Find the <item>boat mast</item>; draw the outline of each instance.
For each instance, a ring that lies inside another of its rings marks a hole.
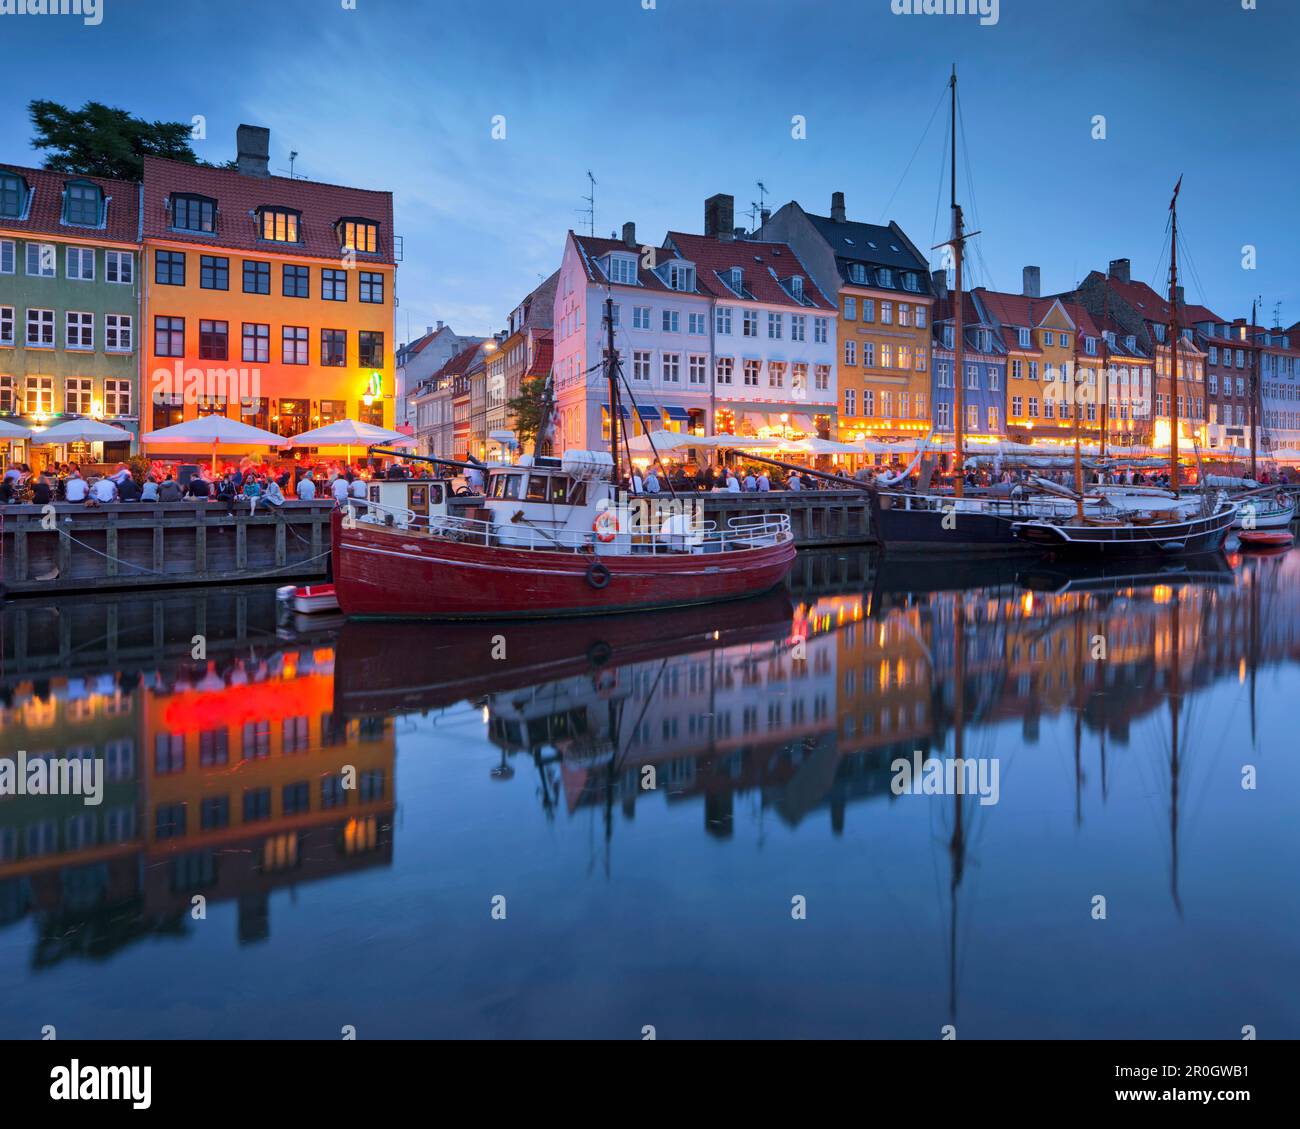
[[[1080,524],[1084,523],[1084,506],[1083,499],[1084,491],[1080,439],[1080,431],[1082,410],[1079,359],[1079,333],[1076,325],[1076,331],[1073,335],[1073,360],[1070,384],[1066,386],[1069,392],[1068,404],[1074,416],[1074,468],[1077,514]]]
[[[1259,387],[1258,376],[1258,366],[1254,348],[1256,309],[1256,303],[1253,299],[1250,321],[1246,329],[1250,370],[1250,475],[1250,479],[1257,479],[1257,429],[1258,423],[1256,405]]]
[[[1103,307],[1101,325],[1101,366],[1099,374],[1099,390],[1101,399],[1100,432],[1100,458],[1105,459],[1108,430],[1109,380],[1109,343],[1106,334],[1106,323],[1108,319],[1109,296],[1110,288],[1108,280],[1103,289]]]
[[[953,325],[954,359],[953,367],[954,439],[954,491],[957,498],[963,497],[963,449],[964,445],[963,422],[964,339],[963,284],[963,263],[964,241],[962,211],[956,200],[956,98],[957,78],[954,64],[950,81],[950,129],[951,141],[950,164],[950,195],[952,218],[952,247],[954,258]]]
[[[1178,350],[1179,324],[1177,304],[1177,218],[1176,203],[1181,184],[1181,175],[1171,199],[1171,252],[1169,296],[1170,400],[1169,404],[1171,425],[1170,444],[1170,462],[1171,466],[1170,487],[1175,496],[1179,495],[1178,441],[1179,437],[1178,386]]]
[[[617,491],[620,480],[619,431],[620,418],[614,329],[612,296],[607,296],[605,303],[605,321],[607,332],[607,345],[604,359],[606,376],[608,384],[610,423],[610,449],[613,461],[612,480],[613,486]]]

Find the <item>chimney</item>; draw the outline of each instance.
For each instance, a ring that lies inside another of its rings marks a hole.
[[[1031,298],[1039,298],[1041,294],[1041,272],[1039,266],[1024,266],[1023,271],[1023,283],[1022,292],[1023,296]]]
[[[946,299],[948,294],[947,285],[947,271],[942,269],[931,272],[936,296],[940,300]]]
[[[622,240],[625,246],[629,248],[635,248],[637,245],[635,223],[630,221],[624,223],[622,229]]]
[[[426,326],[426,336],[431,336],[434,331],[434,327],[430,325],[431,326]]]
[[[237,129],[237,170],[243,175],[264,178],[269,176],[269,144],[270,132],[269,128],[240,124]]]
[[[705,227],[704,232],[706,236],[724,239],[734,238],[734,198],[727,194],[717,194],[705,200]]]
[[[760,212],[761,225],[765,226],[771,218],[771,209],[767,208],[763,208]]]
[[[843,191],[836,191],[832,193],[831,214],[831,218],[833,222],[842,223],[846,221],[845,197]]]
[[[1177,306],[1181,308],[1185,305],[1185,293],[1183,285],[1175,286],[1175,301]]]
[[[444,320],[437,320],[436,326],[439,331],[444,327]]]
[[[1125,283],[1130,282],[1130,260],[1126,258],[1111,260],[1109,265],[1108,276],[1113,279]]]
[[[744,239],[747,233],[745,228],[742,226],[737,226],[733,228],[733,237],[736,239]]]

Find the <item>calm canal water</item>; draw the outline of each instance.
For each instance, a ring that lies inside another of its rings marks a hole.
[[[74,798],[0,797],[0,1038],[37,1038],[48,1024],[63,1038],[336,1037],[350,1024],[360,1037],[643,1037],[842,1037],[935,1038],[951,1023],[960,1037],[1237,1038],[1248,1023],[1264,1038],[1300,1037],[1300,757],[1300,555],[1248,558],[1162,576],[1075,575],[1023,563],[968,568],[882,564],[866,551],[802,554],[790,594],[714,609],[594,622],[513,626],[345,625],[318,617],[277,622],[273,592],[257,588],[8,605],[2,612],[0,752],[103,757],[109,779],[98,808]],[[996,772],[997,796],[892,795],[890,765],[899,756],[941,762],[958,750]],[[206,662],[190,657],[195,635],[206,638]]]

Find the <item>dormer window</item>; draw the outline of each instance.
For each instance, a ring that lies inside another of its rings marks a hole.
[[[951,350],[954,346],[954,328],[950,325],[946,325],[943,330],[943,335],[944,347]]]
[[[173,229],[206,233],[214,233],[217,204],[215,200],[204,196],[190,194],[172,195],[171,204]]]
[[[1089,355],[1095,355],[1097,343],[1095,338],[1091,336],[1087,336],[1085,339],[1085,352]]]
[[[881,287],[892,287],[895,285],[894,278],[894,272],[887,268],[881,268],[878,272],[878,282]]]
[[[728,271],[726,279],[727,284],[733,291],[739,295],[743,295],[744,291],[743,278],[743,272],[741,268],[737,267],[733,267]]]
[[[688,265],[675,263],[668,266],[668,283],[671,289],[678,291],[691,292],[695,291],[695,273],[694,268]]]
[[[607,274],[611,282],[626,285],[635,285],[637,281],[637,260],[631,256],[610,255],[608,259]]]
[[[991,334],[989,330],[980,329],[978,336],[979,350],[984,353],[989,353],[991,350]]]
[[[1020,327],[1018,331],[1018,343],[1020,347],[1028,348],[1032,345],[1030,329],[1026,327]]]
[[[103,224],[103,194],[98,185],[88,181],[72,181],[65,184],[63,206],[63,219],[66,224],[79,226],[98,227]]]
[[[363,253],[376,253],[378,249],[378,226],[375,222],[362,218],[343,218],[337,225],[341,250]]]
[[[1116,343],[1116,335],[1114,331],[1104,331],[1104,337],[1110,347],[1114,347]]]
[[[920,287],[919,275],[914,272],[905,272],[903,275],[903,285],[906,290],[919,293]]]
[[[867,275],[865,265],[858,263],[852,263],[849,268],[849,278],[852,283],[863,285],[867,284]]]
[[[791,277],[790,286],[791,294],[797,300],[802,302],[804,298],[804,279],[800,276],[795,276]]]
[[[1159,323],[1155,325],[1155,334],[1158,341],[1164,344],[1166,337],[1164,323]]]
[[[0,216],[11,218],[21,218],[25,215],[29,191],[25,179],[13,173],[0,171]]]
[[[257,226],[259,238],[269,241],[295,243],[300,242],[300,213],[294,210],[275,207],[261,207],[257,213]]]
[[[1125,339],[1125,346],[1130,351],[1136,351],[1136,335],[1128,335]],[[1163,339],[1162,333],[1160,338]]]

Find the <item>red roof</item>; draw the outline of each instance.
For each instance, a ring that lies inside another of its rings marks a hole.
[[[1055,305],[1059,302],[1079,333],[1086,337],[1100,337],[1101,333],[1096,321],[1083,306],[1053,297],[1043,298],[1032,298],[1013,293],[989,291],[981,287],[973,291],[1001,326],[1003,343],[1008,350],[1024,354],[1041,352],[1036,342],[1029,346],[1020,346],[1018,333],[1013,331],[1019,328],[1037,328]]]
[[[584,265],[589,281],[605,284],[610,282],[595,265],[596,260],[613,251],[636,255],[638,263],[638,280],[641,288],[666,292],[672,291],[653,271],[648,270],[643,263],[640,246],[630,248],[621,240],[578,235],[570,230],[569,235],[574,241],[584,261]],[[614,283],[612,285],[631,285]]]
[[[70,239],[103,239],[117,242],[136,243],[139,238],[139,184],[127,181],[95,177],[84,177],[74,174],[3,164],[0,171],[12,172],[23,178],[32,194],[26,219],[2,218],[0,224],[5,230],[27,231]],[[104,226],[100,228],[71,225],[62,222],[63,191],[65,184],[72,181],[88,181],[100,187],[106,201]]]
[[[553,342],[550,334],[536,338],[534,346],[534,354],[532,363],[525,373],[526,377],[536,377],[549,375],[553,357]]]
[[[342,252],[335,226],[342,217],[372,220],[378,227],[377,253],[357,253],[357,262],[394,264],[392,193],[339,186],[275,176],[259,177],[246,175],[236,170],[200,167],[163,158],[144,157],[144,237],[232,248],[253,252],[291,254],[337,260]],[[167,201],[172,194],[192,193],[216,199],[218,208],[217,232],[211,235],[171,229]],[[258,238],[253,214],[262,206],[279,206],[300,212],[300,243],[274,243]]]
[[[718,276],[734,268],[742,269],[744,287],[753,294],[753,300],[772,305],[833,310],[836,305],[825,297],[791,247],[787,244],[669,232],[666,242],[696,266],[699,285],[706,293],[721,299],[735,299],[736,295]],[[802,277],[805,303],[798,302],[783,285],[796,275]]]

